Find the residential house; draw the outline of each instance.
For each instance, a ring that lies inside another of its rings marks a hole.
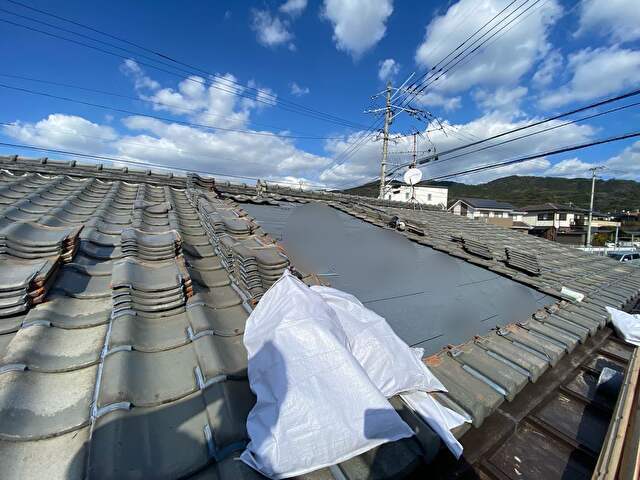
[[[570,204],[547,203],[523,207],[525,222],[533,227],[528,233],[538,236],[563,243],[580,245],[585,243],[588,224],[589,210]],[[620,222],[614,221],[610,215],[595,211],[592,215],[592,233],[600,231],[609,232],[620,226]]]
[[[511,204],[490,199],[470,198],[467,197],[459,199],[451,205],[448,209],[451,213],[473,219],[480,219],[488,223],[499,225],[514,229],[528,230],[530,228],[528,224],[523,221],[524,212],[518,210]]]

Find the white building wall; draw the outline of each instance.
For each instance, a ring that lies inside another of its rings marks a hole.
[[[414,187],[416,200],[419,203],[428,205],[439,206],[446,208],[448,200],[448,189],[444,188],[430,187]],[[406,202],[411,200],[411,187],[406,185],[394,186],[393,189],[386,193],[385,199]]]

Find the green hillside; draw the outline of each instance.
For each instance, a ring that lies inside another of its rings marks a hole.
[[[449,188],[449,201],[452,202],[461,197],[468,197],[487,198],[511,203],[517,207],[548,202],[569,203],[585,208],[589,208],[589,202],[591,183],[591,179],[572,179],[549,177],[519,176],[509,176],[486,183],[474,185],[445,181],[422,183],[420,185],[440,186]],[[640,183],[629,180],[597,180],[594,209],[604,212],[612,212],[627,209],[640,209]],[[369,196],[376,196],[378,191],[378,184],[369,184],[347,190],[345,192]]]

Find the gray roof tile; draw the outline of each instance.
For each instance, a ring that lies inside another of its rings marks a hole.
[[[0,275],[0,298],[20,297],[20,288],[32,288],[23,312],[0,318],[0,477],[133,478],[174,478],[202,471],[204,478],[258,478],[256,473],[237,460],[246,440],[245,419],[255,400],[246,379],[246,355],[241,338],[252,305],[289,262],[263,228],[231,200],[221,200],[210,188],[265,208],[285,208],[292,202],[322,201],[381,228],[397,215],[407,222],[406,238],[433,247],[481,268],[473,270],[509,283],[493,271],[535,288],[536,319],[504,317],[513,324],[427,360],[450,391],[438,398],[452,408],[471,414],[477,427],[505,398],[510,399],[529,381],[535,381],[568,350],[607,322],[604,305],[624,302],[640,290],[640,274],[607,259],[599,259],[526,235],[439,212],[408,210],[406,204],[315,192],[299,192],[272,185],[260,199],[251,188],[191,176],[187,178],[48,161],[0,158],[0,165],[14,172],[0,171],[0,232],[10,232],[5,243],[15,255],[47,256],[47,275],[12,282]],[[390,476],[411,470],[421,452],[415,440],[385,446],[333,468],[348,478]],[[541,275],[515,270],[506,263],[505,246],[537,256]],[[561,285],[570,286],[589,295],[583,304],[556,303],[548,312],[541,311],[546,292],[556,296]],[[21,260],[6,254],[0,257],[13,266],[45,259]],[[79,251],[73,244],[63,233],[80,231]],[[333,478],[328,468],[303,477]],[[432,437],[421,435],[424,448],[433,450]],[[418,425],[416,415],[406,411],[410,425]],[[469,239],[470,249],[451,237]],[[481,284],[465,286],[490,294]],[[484,244],[492,257],[477,254]]]

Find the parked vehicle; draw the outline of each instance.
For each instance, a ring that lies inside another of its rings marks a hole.
[[[607,254],[609,257],[614,259],[623,263],[631,263],[635,265],[640,265],[640,253],[630,252],[612,252]]]

